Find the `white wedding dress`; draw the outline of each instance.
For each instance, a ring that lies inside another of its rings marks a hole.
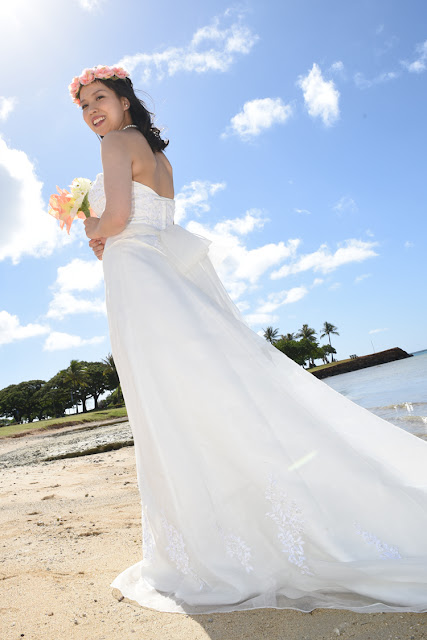
[[[118,371],[133,434],[142,517],[142,558],[117,576],[110,585],[141,605],[161,611],[196,614],[260,608],[294,609],[307,612],[317,608],[345,609],[360,612],[397,611],[427,612],[427,443],[353,403],[302,368],[249,328],[224,288],[209,258],[210,241],[173,223],[175,201],[161,196],[145,185],[133,181],[133,205],[130,220],[122,232],[107,239],[103,256],[107,312],[113,357]],[[99,217],[104,210],[103,175],[99,173],[90,193],[90,204]]]

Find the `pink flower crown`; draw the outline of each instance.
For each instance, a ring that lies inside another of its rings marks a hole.
[[[89,84],[97,79],[124,79],[130,75],[126,70],[120,67],[111,67],[98,65],[97,67],[84,69],[80,76],[74,77],[72,82],[69,86],[69,91],[74,103],[80,106],[80,100],[78,96],[81,88],[81,86]]]

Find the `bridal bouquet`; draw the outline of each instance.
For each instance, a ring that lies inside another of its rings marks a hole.
[[[84,178],[75,178],[70,186],[70,192],[57,186],[58,194],[51,194],[49,201],[50,208],[48,213],[60,221],[61,230],[65,224],[68,234],[75,216],[83,219],[90,217],[97,217],[89,205],[88,196],[92,182],[88,179]]]

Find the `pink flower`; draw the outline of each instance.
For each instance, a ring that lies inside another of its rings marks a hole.
[[[105,79],[112,78],[115,74],[115,73],[110,67],[104,66],[98,66],[98,67],[94,69],[94,74],[96,78]]]
[[[95,76],[92,69],[85,69],[80,76],[79,80],[81,85],[87,85],[94,81],[95,80]]]
[[[67,190],[57,187],[59,194],[51,194],[49,201],[50,208],[48,213],[60,221],[60,226],[62,230],[65,224],[68,234],[74,217],[69,213],[72,207],[71,195]]]
[[[75,77],[72,82],[69,86],[69,91],[75,103],[75,99],[79,90],[80,90],[81,86],[80,82],[78,77]]]
[[[121,79],[123,79],[129,76],[129,73],[124,69],[120,67],[112,67],[112,69],[117,77]]]
[[[72,82],[69,86],[69,90],[72,91],[77,92],[81,85],[80,84],[79,77],[75,76],[77,77],[74,77]]]
[[[69,86],[69,91],[74,103],[80,106],[80,101],[77,97],[78,94],[82,85],[87,85],[97,79],[106,79],[115,77],[120,79],[124,79],[129,76],[129,73],[120,66],[111,67],[99,65],[97,67],[84,69],[81,75],[74,77],[72,82]]]
[[[67,211],[68,215],[68,206],[71,196],[69,192],[64,189],[60,189],[57,185],[58,194],[51,194],[49,201],[50,208],[49,213],[58,219],[61,219],[60,216]]]

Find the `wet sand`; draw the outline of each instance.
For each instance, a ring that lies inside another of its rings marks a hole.
[[[48,433],[0,440],[0,462],[8,451],[7,464],[0,472],[0,530],[2,552],[0,559],[1,606],[0,625],[2,640],[60,640],[130,640],[134,638],[146,640],[200,640],[329,640],[339,636],[361,640],[418,640],[427,638],[427,613],[383,613],[359,614],[348,611],[317,609],[310,613],[287,610],[263,609],[238,612],[191,615],[159,612],[143,607],[121,596],[120,592],[108,586],[122,570],[142,558],[140,499],[137,485],[133,445],[89,455],[36,462],[34,447],[39,447],[41,457],[52,447],[61,446],[65,454],[64,442],[77,442],[63,431],[57,438],[45,439]],[[32,451],[24,465],[12,466],[11,451],[21,463],[26,450]],[[84,440],[89,432],[77,427],[73,432]],[[123,423],[116,426],[122,434]],[[101,430],[96,436],[102,441]]]

